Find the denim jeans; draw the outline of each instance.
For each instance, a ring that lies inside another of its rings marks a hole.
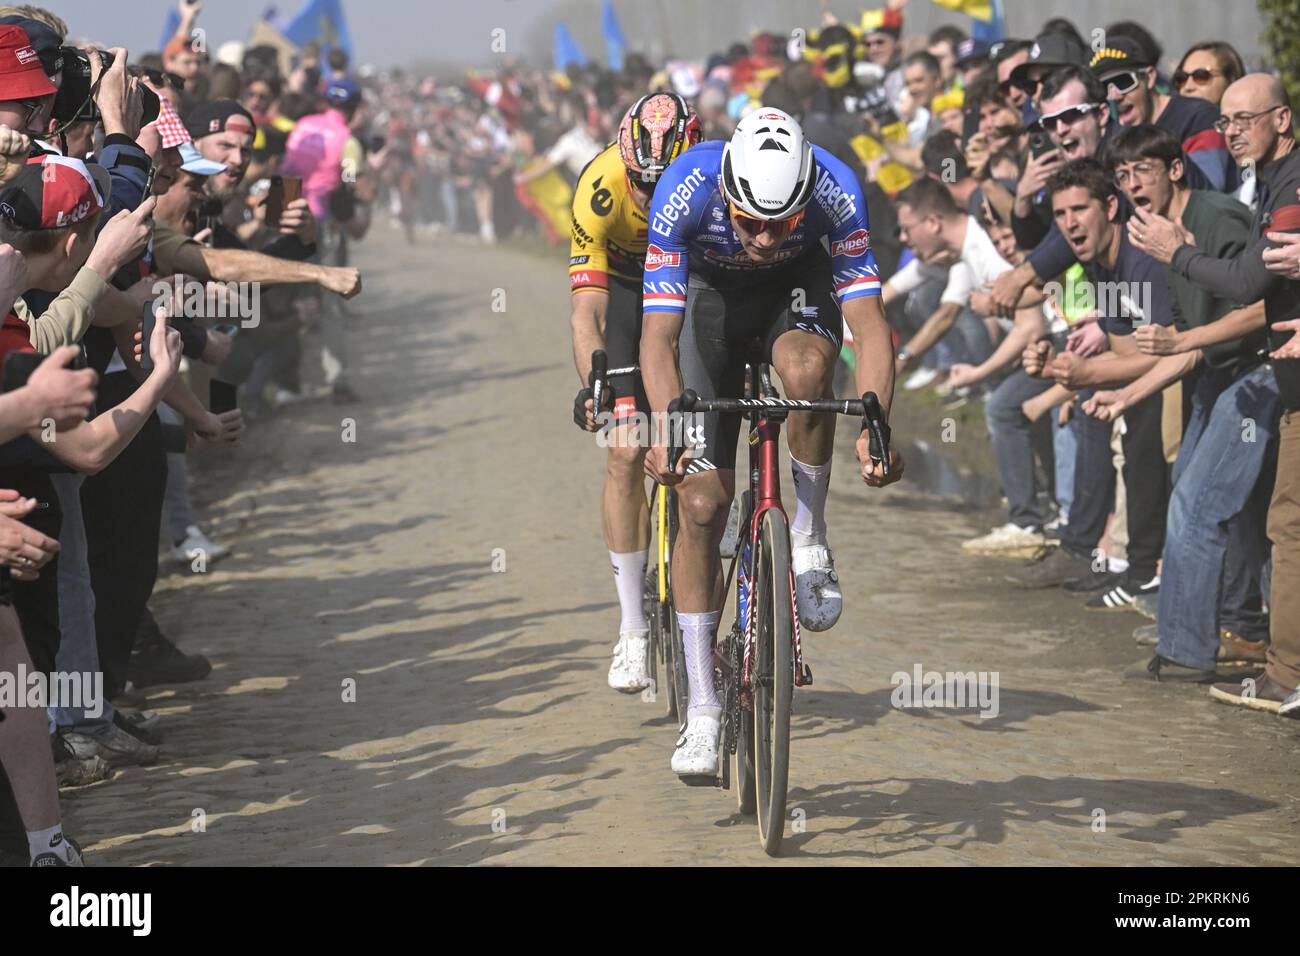
[[[1055,499],[1061,516],[1068,519],[1073,498],[1075,474],[1076,454],[1078,444],[1077,430],[1072,419],[1064,425],[1059,425],[1058,410],[1051,411],[1055,478]],[[1075,415],[1083,414],[1076,409]]]
[[[50,476],[63,512],[63,520],[59,540],[60,547],[57,578],[61,639],[55,667],[59,672],[93,674],[101,671],[95,631],[95,600],[92,588],[80,494],[84,476],[79,474],[55,473]],[[52,725],[62,727],[77,726],[79,731],[92,733],[107,729],[112,722],[113,708],[105,698],[101,703],[103,710],[96,718],[87,717],[84,707],[52,707],[49,712]]]
[[[173,546],[187,537],[187,528],[195,523],[190,503],[188,483],[189,477],[185,452],[168,452],[166,456],[168,468],[163,510],[163,526],[168,535],[168,543]],[[162,423],[183,426],[185,418],[164,402],[158,405],[158,414]]]
[[[1218,650],[1225,577],[1233,525],[1263,520],[1248,506],[1261,481],[1268,482],[1266,463],[1278,431],[1280,412],[1277,386],[1271,366],[1262,365],[1234,380],[1218,370],[1207,370],[1196,390],[1191,418],[1174,469],[1174,485],[1169,508],[1157,621],[1159,629],[1158,654],[1188,667],[1213,668]],[[1244,577],[1257,587],[1264,560],[1261,535],[1253,542],[1249,530],[1236,536],[1236,559],[1255,570]],[[1244,597],[1239,593],[1232,598],[1240,603]]]
[[[1100,541],[1113,506],[1116,478],[1111,447],[1112,423],[1078,412],[1069,423],[1075,434],[1075,467],[1069,521],[1061,534],[1061,546],[1075,556],[1090,557]],[[1084,388],[1077,397],[1080,406],[1092,396],[1093,390]]]
[[[1034,431],[1046,431],[1050,425],[1044,418],[1032,423],[1026,418],[1021,407],[1024,402],[1044,392],[1054,384],[1052,380],[1032,377],[1018,368],[1005,378],[991,394],[986,405],[986,420],[1004,493],[1008,501],[1011,522],[1022,527],[1041,526],[1045,520],[1037,495],[1034,456]]]

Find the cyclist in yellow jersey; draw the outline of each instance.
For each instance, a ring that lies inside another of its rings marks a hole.
[[[602,496],[603,531],[612,564],[621,612],[619,635],[608,676],[609,686],[630,693],[648,686],[647,652],[648,630],[642,599],[649,526],[642,465],[649,435],[639,435],[633,415],[650,413],[637,365],[642,313],[642,277],[647,241],[646,210],[658,178],[672,160],[702,138],[699,119],[682,98],[672,93],[653,93],[639,99],[623,117],[616,141],[594,158],[583,171],[574,193],[569,274],[572,294],[571,324],[575,364],[582,386],[574,402],[574,420],[579,427],[593,432],[612,416],[613,427],[606,433],[608,452]],[[602,409],[591,408],[591,357],[594,350],[606,351],[611,376]]]

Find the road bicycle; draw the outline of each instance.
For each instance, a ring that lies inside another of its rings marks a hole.
[[[688,388],[670,406],[670,412],[740,414],[749,420],[749,482],[741,500],[741,545],[729,564],[724,594],[736,576],[736,617],[728,633],[715,647],[715,679],[723,706],[720,775],[687,782],[731,788],[731,763],[734,759],[738,807],[743,814],[756,813],[761,845],[770,856],[778,853],[783,839],[788,785],[790,722],[794,687],[813,683],[812,671],[804,659],[796,607],[789,524],[780,496],[780,426],[790,412],[861,416],[863,430],[869,432],[870,456],[889,474],[889,435],[876,394],[868,391],[859,399],[794,400],[781,398],[771,382],[770,367],[766,362],[749,363],[749,398],[704,399]],[[677,432],[669,437],[669,467],[674,468],[684,451]],[[685,660],[677,635],[673,646],[678,660]],[[685,703],[679,705],[684,720]]]
[[[685,722],[688,693],[684,659],[677,651],[682,642],[672,603],[670,554],[677,527],[676,494],[670,487],[655,484],[650,497],[651,542],[647,558],[643,602],[649,627],[647,658],[649,685],[641,692],[644,700],[654,703],[663,692],[668,717],[681,723]],[[593,410],[601,411],[607,399],[610,377],[634,373],[636,367],[609,369],[607,355],[602,349],[592,352],[590,383]]]

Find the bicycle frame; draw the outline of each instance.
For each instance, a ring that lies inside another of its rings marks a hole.
[[[745,608],[742,660],[737,691],[740,705],[747,707],[750,703],[753,650],[756,638],[756,619],[753,613],[753,562],[763,515],[770,509],[776,509],[785,514],[780,492],[780,430],[789,409],[767,408],[750,411],[749,461],[750,514],[742,519],[742,526],[748,521],[748,549],[738,549],[734,560],[741,562],[737,584],[737,609]],[[796,613],[793,623],[795,687],[813,683],[811,672],[803,662],[799,621]],[[768,399],[776,397],[767,364],[750,366],[752,396]],[[795,581],[791,571],[789,582],[791,608],[795,607]],[[742,603],[741,588],[750,590]]]

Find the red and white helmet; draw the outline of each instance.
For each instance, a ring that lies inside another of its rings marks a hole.
[[[645,184],[653,184],[672,161],[682,152],[699,142],[702,137],[702,128],[698,116],[680,95],[668,91],[642,96],[627,112],[620,123],[617,140],[621,157],[631,180]]]

